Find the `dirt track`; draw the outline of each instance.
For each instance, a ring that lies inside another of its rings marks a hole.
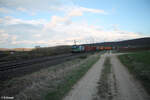
[[[101,70],[103,66],[104,61],[107,55],[108,56],[111,58],[112,70],[112,72],[115,76],[115,81],[114,79],[112,80],[116,82],[116,88],[112,88],[117,90],[111,90],[111,92],[116,91],[117,94],[111,98],[111,100],[145,100],[150,100],[148,95],[143,88],[139,82],[133,78],[125,67],[125,66],[122,65],[116,56],[118,54],[116,54],[107,53],[100,57],[102,58],[87,72],[87,73],[73,88],[71,92],[62,100],[94,100],[97,94],[97,82],[99,81]],[[107,100],[107,99],[106,99],[99,98],[95,100]],[[111,86],[114,87],[115,87],[115,86]]]
[[[111,56],[111,60],[113,71],[114,75],[115,74],[117,83],[118,93],[116,98],[114,99],[117,100],[149,100],[147,94],[142,87],[138,81],[134,79],[132,75],[130,75],[130,74],[126,68],[126,67],[122,65],[116,56],[117,55],[109,55]]]
[[[99,61],[89,70],[83,78],[81,78],[81,80],[74,86],[72,91],[70,91],[70,93],[63,99],[66,100],[92,100],[93,98],[93,96],[95,96],[97,91],[96,86],[97,88],[97,83],[99,80],[99,78],[102,67],[105,57],[105,55],[103,55]]]

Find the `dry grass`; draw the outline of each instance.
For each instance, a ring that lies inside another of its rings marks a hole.
[[[54,91],[58,86],[58,84],[62,83],[64,78],[65,77],[71,72],[74,70],[78,69],[81,64],[85,64],[88,60],[93,58],[95,56],[91,56],[84,59],[77,59],[70,61],[52,67],[46,68],[48,69],[43,69],[38,72],[33,73],[29,75],[24,76],[19,78],[15,78],[8,81],[4,83],[3,88],[4,90],[1,91],[1,95],[3,95],[14,96],[16,100],[41,100],[45,99],[45,95],[46,96],[48,91]]]
[[[4,51],[1,53],[5,56],[1,57],[0,62],[12,61],[17,60],[22,60],[31,59],[39,57],[53,56],[63,54],[70,53],[71,51],[71,46],[56,46],[54,47],[45,47],[41,48],[33,49],[30,51],[15,51],[14,54],[10,54],[8,51]]]

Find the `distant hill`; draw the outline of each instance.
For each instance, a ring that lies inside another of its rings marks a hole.
[[[145,37],[147,38],[141,38],[129,40],[120,41],[116,42],[106,42],[100,43],[96,43],[93,45],[106,46],[137,46],[137,47],[141,46],[139,47],[144,46],[149,46],[150,48],[150,37]]]
[[[150,47],[150,37],[144,37],[146,38],[142,38],[127,40],[115,42],[105,42],[92,44],[93,45],[98,46],[121,46],[119,47],[123,46],[127,46],[140,47],[146,47],[144,46],[149,47]],[[30,51],[34,49],[35,48],[15,48],[11,49],[5,48],[0,48],[0,51]],[[91,45],[91,44],[82,44],[85,45]]]
[[[0,48],[0,51],[9,51],[11,49],[5,48]]]
[[[34,49],[32,48],[11,48],[13,49],[5,48],[0,48],[0,51],[30,51]]]

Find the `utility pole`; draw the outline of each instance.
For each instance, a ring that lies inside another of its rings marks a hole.
[[[76,45],[76,40],[74,40],[74,44]]]

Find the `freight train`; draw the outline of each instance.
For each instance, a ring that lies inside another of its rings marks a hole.
[[[72,48],[72,53],[77,53],[84,52],[97,51],[110,50],[112,50],[112,47],[101,46],[97,46],[83,45],[73,45]]]

